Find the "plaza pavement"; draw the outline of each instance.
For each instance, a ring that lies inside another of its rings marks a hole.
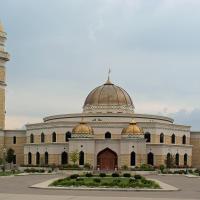
[[[109,200],[113,199],[118,200],[130,200],[163,199],[169,200],[170,199],[200,199],[200,178],[189,178],[182,176],[148,176],[147,178],[157,179],[163,182],[181,189],[181,191],[165,192],[133,192],[103,191],[84,191],[62,190],[57,190],[39,189],[29,188],[29,186],[46,181],[50,179],[59,177],[59,175],[31,175],[27,176],[4,177],[0,177],[0,200],[30,200],[34,199],[41,200],[51,199],[62,200],[66,199],[67,200],[89,200],[93,199],[98,200]]]
[[[76,200],[153,200],[156,198],[147,198],[129,197],[105,197],[87,196],[55,196],[57,197],[50,195],[29,195],[11,194],[0,194],[0,199],[3,200],[36,200],[34,199],[41,200]],[[164,199],[158,198],[161,200],[172,200],[167,198]],[[175,199],[178,200],[183,200],[181,199]],[[191,200],[193,199],[189,199],[187,200]]]

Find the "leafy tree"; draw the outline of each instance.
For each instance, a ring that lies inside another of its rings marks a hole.
[[[10,147],[7,151],[6,160],[10,165],[11,167],[11,163],[14,161],[14,157],[15,151],[11,148]]]
[[[74,166],[79,159],[79,155],[78,150],[74,150],[76,151],[71,152],[70,156],[70,160],[73,162]]]

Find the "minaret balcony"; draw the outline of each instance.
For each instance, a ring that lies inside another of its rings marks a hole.
[[[7,61],[11,60],[10,59],[10,57],[9,53],[5,52],[2,52],[1,50],[0,55],[0,59]]]

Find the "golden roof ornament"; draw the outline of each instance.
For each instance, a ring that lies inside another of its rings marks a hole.
[[[133,118],[132,120],[129,124],[128,127],[127,127],[122,130],[122,134],[125,135],[143,135],[142,131],[137,124]]]
[[[73,134],[87,134],[85,135],[89,134],[93,134],[94,132],[91,126],[87,124],[87,123],[83,121],[83,116],[81,119],[81,122],[73,128],[72,133]]]
[[[109,68],[108,74],[108,78],[105,84],[103,85],[113,85],[111,81],[110,80],[111,69]]]

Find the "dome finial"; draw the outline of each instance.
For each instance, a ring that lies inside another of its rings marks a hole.
[[[105,84],[112,84],[110,80],[111,69],[109,68],[108,74],[108,78]]]

